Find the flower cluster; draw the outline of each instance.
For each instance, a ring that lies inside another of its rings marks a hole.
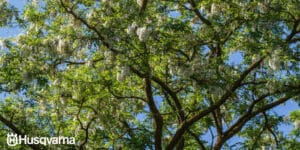
[[[272,58],[269,59],[268,62],[269,67],[274,71],[278,70],[280,66],[280,59],[278,55],[273,55]]]
[[[141,27],[137,29],[136,34],[137,34],[140,41],[146,41],[147,40],[149,36],[149,32],[147,28],[148,27]]]
[[[129,26],[128,27],[126,30],[127,34],[133,35],[134,33],[135,35],[135,32],[138,26],[137,26],[136,22],[134,22]]]
[[[128,75],[129,73],[129,67],[127,66],[123,66],[119,69],[121,70],[118,70],[117,77],[117,81],[124,81]]]

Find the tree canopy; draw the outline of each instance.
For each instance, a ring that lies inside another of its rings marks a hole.
[[[300,103],[300,0],[189,0],[185,1],[147,0],[32,0],[20,8],[13,6],[4,0],[0,0],[0,27],[23,30],[16,36],[1,38],[0,47],[0,91],[1,97],[0,108],[1,146],[6,149],[6,133],[13,132],[22,135],[47,137],[54,136],[67,136],[76,138],[76,145],[20,145],[16,147],[27,149],[148,149],[165,150],[179,149],[275,149],[300,149],[300,111],[298,110],[284,116],[276,114],[276,106],[283,105],[288,102]],[[278,126],[295,124],[289,134],[281,131]]]

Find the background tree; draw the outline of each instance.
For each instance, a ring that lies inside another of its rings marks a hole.
[[[37,0],[27,3],[18,11],[3,0],[0,4],[1,10],[0,25],[17,27],[23,29],[22,33],[15,37],[1,39],[0,89],[2,94],[0,119],[1,123],[1,146],[6,147],[6,134],[12,131],[21,135],[38,136],[74,136],[78,143],[74,145],[54,145],[50,146],[28,145],[34,149],[47,149],[51,148],[74,149],[168,149],[219,149],[223,148],[236,149],[264,149],[268,148],[299,149],[299,143],[299,111],[292,112],[290,117],[279,116],[273,111],[275,107],[290,101],[299,103],[300,89],[299,61],[300,57],[300,3],[296,0],[269,0],[261,1],[233,0],[229,1],[213,0],[164,1],[156,0],[96,0]],[[278,128],[280,124],[294,122],[296,128],[289,134],[283,134]],[[233,142],[227,142],[232,138],[237,139]],[[29,148],[23,144],[18,147]],[[233,59],[232,55],[241,55]]]

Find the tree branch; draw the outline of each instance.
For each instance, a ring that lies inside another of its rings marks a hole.
[[[279,148],[279,141],[276,135],[273,131],[270,126],[268,117],[266,113],[267,112],[263,112],[263,113],[265,120],[265,125],[267,129],[272,135],[273,136],[276,143],[276,147]]]
[[[0,116],[0,121],[6,125],[8,127],[14,131],[17,135],[22,135],[20,136],[25,137],[25,134],[20,130],[11,122],[5,118],[1,115]],[[32,148],[34,150],[38,150],[42,149],[42,146],[38,144],[28,144],[28,146]]]
[[[211,22],[202,16],[198,9],[196,4],[194,0],[189,0],[190,6],[191,4],[192,9],[194,12],[199,18],[202,22],[209,26],[212,26]]]
[[[148,0],[142,0],[142,4],[139,11],[139,15],[142,16],[144,12],[145,11],[147,6]]]
[[[179,99],[174,91],[171,90],[168,85],[166,85],[163,81],[156,77],[152,75],[151,78],[151,79],[162,87],[162,89],[164,89],[168,94],[169,95],[170,95],[174,102],[180,118],[180,122],[183,122],[185,118],[185,117],[182,106],[179,100]],[[130,69],[136,74],[140,77],[142,77],[142,78],[146,76],[146,75],[142,73],[133,67],[131,65]]]
[[[202,150],[206,150],[204,143],[200,140],[198,135],[190,130],[188,130],[188,132],[193,138],[194,136],[194,138],[200,146]]]
[[[152,76],[151,79],[162,87],[172,98],[174,102],[180,118],[180,120],[182,123],[185,119],[185,117],[182,106],[179,99],[176,94],[176,93],[171,90],[168,85],[163,82],[163,81],[158,78],[154,76]]]
[[[107,48],[116,53],[120,53],[121,52],[117,50],[112,47],[111,46],[105,38],[96,27],[91,25],[85,20],[76,14],[75,13],[72,9],[68,8],[63,1],[64,0],[60,0],[61,5],[67,13],[71,14],[74,18],[82,22],[86,27],[90,29],[96,33],[98,37],[103,43]]]
[[[145,90],[149,107],[153,115],[155,122],[156,127],[155,134],[155,149],[157,150],[161,150],[162,148],[162,133],[163,123],[163,119],[159,111],[156,106],[153,98],[152,91],[151,81],[149,77],[147,78],[145,78]]]
[[[224,131],[224,135],[220,141],[217,141],[214,147],[215,150],[217,150],[221,148],[224,142],[230,138],[235,134],[240,131],[245,124],[250,120],[257,115],[257,114],[262,113],[279,105],[285,102],[291,98],[293,97],[291,96],[286,96],[274,102],[264,106],[252,112],[252,109],[250,109],[236,121],[236,123],[229,128],[228,129],[225,133]],[[250,108],[253,108],[255,104],[265,98],[265,96],[262,96],[251,105],[252,107]]]
[[[298,33],[300,33],[300,31],[297,31],[297,28],[300,23],[300,18],[298,18],[298,19],[294,21],[293,29],[292,29],[291,33],[287,36],[286,41],[287,43],[291,43],[293,37]]]
[[[118,95],[112,91],[111,87],[109,85],[108,87],[108,91],[115,97],[121,99],[127,99],[125,98],[131,99],[135,99],[140,100],[144,102],[147,102],[144,98],[136,96],[128,96]]]
[[[235,81],[229,90],[222,96],[218,102],[212,105],[208,108],[196,114],[189,119],[184,122],[178,129],[172,139],[168,145],[167,144],[166,150],[172,150],[177,143],[181,137],[185,132],[192,124],[196,122],[200,119],[207,115],[216,109],[224,103],[226,102],[226,101],[232,94],[241,84],[248,74],[258,66],[259,66],[262,61],[263,61],[265,57],[262,57],[262,58],[255,62],[247,69],[240,75],[239,79]]]

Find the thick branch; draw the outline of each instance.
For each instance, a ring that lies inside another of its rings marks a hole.
[[[287,43],[290,43],[291,42],[293,37],[298,33],[300,33],[300,31],[297,31],[297,29],[300,23],[300,18],[296,20],[295,20],[292,31],[291,32],[287,37],[286,40]]]
[[[220,110],[220,108],[216,109],[214,112],[213,110],[212,114],[215,122],[217,133],[218,138],[220,136],[222,136],[223,132],[223,130],[222,125],[223,127],[222,122],[222,118],[221,118],[222,116]]]
[[[161,150],[162,148],[162,133],[163,123],[163,119],[159,111],[156,106],[153,98],[152,91],[151,80],[149,78],[145,78],[145,90],[149,107],[151,112],[153,115],[155,122],[156,127],[155,134],[155,149],[157,150]]]
[[[147,6],[148,0],[142,0],[142,2],[139,12],[140,17],[142,14],[143,16],[144,11],[145,11]]]
[[[176,145],[181,137],[190,126],[197,121],[210,113],[226,102],[226,101],[232,94],[241,84],[242,82],[250,72],[260,65],[260,64],[264,59],[266,57],[262,57],[262,58],[255,62],[247,69],[240,75],[239,79],[235,81],[231,87],[221,98],[218,102],[212,105],[208,108],[196,114],[189,119],[184,122],[179,128],[176,132],[170,143],[168,145],[166,149],[168,150],[172,150],[174,147],[174,145]]]
[[[263,112],[263,113],[265,120],[265,125],[267,129],[272,135],[273,136],[276,143],[276,147],[280,148],[279,147],[279,141],[276,135],[271,128],[270,124],[269,123],[268,117],[266,113],[267,112]]]
[[[294,44],[292,43],[300,42],[300,37],[298,38],[292,38],[290,41],[289,39],[289,43]],[[299,33],[300,33],[300,32],[299,31]]]
[[[158,78],[154,76],[152,76],[152,80],[161,86],[172,98],[174,102],[180,117],[181,122],[183,122],[185,118],[185,117],[182,106],[179,99],[178,98],[175,92],[174,92],[170,89],[168,85],[167,85],[162,81]]]
[[[218,139],[214,147],[216,148],[214,149],[220,149],[223,143],[234,134],[237,129],[245,123],[247,123],[244,121],[247,121],[247,117],[249,117],[249,116],[253,110],[254,106],[258,103],[263,100],[271,94],[266,94],[261,96],[260,97],[252,102],[249,107],[246,113],[243,114],[237,121],[224,132],[223,136]]]
[[[247,122],[260,113],[262,113],[279,105],[285,102],[291,98],[293,97],[291,96],[286,96],[272,103],[266,105],[252,112],[252,110],[248,110],[238,121],[225,132],[223,138],[215,144],[214,149],[217,150],[221,148],[224,142],[230,138],[242,129],[242,128]],[[264,99],[263,97],[260,98]]]
[[[191,5],[192,9],[194,12],[199,18],[202,22],[209,26],[212,26],[212,23],[211,25],[210,21],[203,17],[197,8],[197,6],[194,0],[189,0],[189,2]]]
[[[5,118],[1,115],[0,116],[0,121],[6,125],[8,127],[14,131],[17,135],[21,135],[23,137],[26,135],[20,130],[11,122]],[[32,144],[28,144],[28,146],[32,148],[34,150],[39,150],[41,149],[41,145]]]
[[[170,95],[173,100],[175,104],[175,106],[179,114],[179,115],[181,122],[184,120],[185,116],[183,111],[182,106],[179,100],[179,99],[174,91],[171,90],[168,85],[166,85],[163,81],[156,77],[152,75],[151,78],[151,79],[162,87],[162,89],[168,93],[168,95]],[[146,76],[146,75],[142,73],[133,67],[130,67],[132,71],[140,77],[142,77],[142,78]]]
[[[206,150],[204,143],[200,140],[198,135],[190,130],[188,130],[188,132],[193,138],[194,136],[194,138],[197,142],[201,148],[202,150]]]
[[[85,132],[85,137],[84,141],[80,144],[80,150],[84,150],[85,148],[84,149],[85,144],[87,144],[89,137],[89,128],[94,120],[97,118],[94,117],[90,120],[92,121],[89,121],[86,128],[82,127]]]

